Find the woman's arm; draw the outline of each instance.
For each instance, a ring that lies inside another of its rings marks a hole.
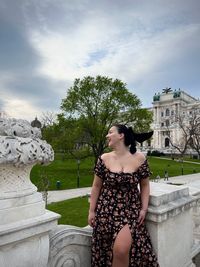
[[[144,179],[141,179],[140,184],[141,200],[142,207],[141,208],[140,214],[138,219],[139,223],[140,226],[143,222],[145,218],[148,207],[150,191],[149,179],[147,178]]]
[[[88,218],[88,222],[90,226],[93,226],[94,222],[95,212],[97,202],[102,186],[103,182],[101,178],[100,178],[96,175],[95,174],[94,179],[91,192],[90,203],[89,213]]]

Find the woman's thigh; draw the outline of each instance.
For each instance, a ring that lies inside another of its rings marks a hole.
[[[133,241],[132,238],[130,230],[128,224],[126,224],[118,233],[114,243],[113,249],[113,253],[114,255],[117,254],[124,255],[129,254],[130,249]]]

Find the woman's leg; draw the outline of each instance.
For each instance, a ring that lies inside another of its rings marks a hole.
[[[128,267],[129,265],[129,254],[132,242],[132,239],[130,230],[128,225],[125,225],[120,231],[117,236],[114,243],[113,250],[113,258],[112,267]]]

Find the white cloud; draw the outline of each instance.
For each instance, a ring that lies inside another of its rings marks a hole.
[[[87,63],[90,58],[90,54],[96,51],[101,49],[105,46],[106,48],[107,43],[112,36],[113,35],[112,31],[105,33],[107,27],[106,22],[103,18],[99,26],[97,21],[88,21],[84,23],[78,28],[72,32],[70,31],[66,31],[66,34],[56,32],[56,33],[48,31],[45,36],[41,33],[36,31],[31,33],[31,42],[33,46],[40,54],[42,59],[42,63],[38,70],[40,74],[47,75],[53,79],[60,80],[65,80],[69,79],[72,80],[76,77],[83,76],[82,70],[83,66]]]
[[[3,111],[10,117],[20,119],[25,119],[29,121],[34,119],[36,115],[38,118],[42,113],[42,111],[36,107],[34,106],[29,102],[28,101],[17,98],[12,98],[14,97],[10,95],[10,96],[7,95],[5,99],[4,97],[4,109]]]
[[[14,83],[16,73],[3,73],[0,77],[0,90],[6,92],[13,92],[12,96],[7,93],[2,97],[6,102],[6,110],[16,109],[18,115],[24,117],[24,106],[32,116],[38,113],[42,108],[52,105],[64,96],[64,90],[73,83],[74,79],[89,75],[105,75],[110,77],[122,79],[142,100],[146,104],[154,93],[156,89],[179,84],[180,88],[187,81],[187,87],[195,87],[199,80],[195,75],[193,69],[199,69],[199,61],[195,53],[199,54],[200,30],[198,8],[199,4],[196,0],[186,1],[178,0],[165,2],[159,1],[133,1],[129,0],[97,1],[81,0],[67,1],[59,0],[55,2],[48,0],[32,0],[23,2],[22,8],[24,16],[10,16],[9,23],[24,26],[19,28],[22,34],[24,41],[29,42],[36,53],[32,55],[28,64],[35,59],[31,72],[35,77],[28,80],[29,66],[22,66],[21,73],[22,78],[18,77],[19,83]],[[19,14],[12,5],[9,6],[10,15],[14,13]],[[50,98],[42,99],[46,92]],[[12,88],[7,88],[7,84],[11,84]],[[20,91],[24,100],[19,97]],[[19,47],[16,47],[16,55],[18,52]],[[189,67],[191,71],[187,77]],[[55,100],[53,104],[51,98]],[[15,97],[16,101],[11,99]],[[195,80],[194,84],[191,79]]]
[[[155,82],[160,74],[162,78],[162,71],[168,78],[167,73],[170,71],[169,66],[175,64],[178,66],[180,60],[194,44],[193,40],[199,36],[199,24],[180,25],[176,27],[167,29],[151,34],[145,31],[138,33],[133,32],[129,35],[123,36],[123,28],[120,28],[120,24],[107,28],[108,19],[104,17],[101,21],[102,23],[98,26],[98,20],[94,20],[90,24],[90,20],[86,22],[73,32],[65,35],[57,33],[50,32],[44,36],[39,32],[34,32],[31,37],[32,44],[40,54],[43,60],[38,70],[40,74],[47,75],[50,79],[69,81],[72,83],[75,78],[81,78],[87,75],[91,75],[95,76],[99,74],[121,79],[129,85],[135,88],[135,93],[141,97],[141,92],[144,93],[144,100],[147,96],[144,91],[149,90],[148,79]],[[99,51],[105,51],[104,56],[98,60],[90,59],[91,54]],[[155,88],[151,88],[152,96],[154,93]],[[140,84],[140,89],[134,86]],[[169,85],[163,83],[163,87]],[[91,64],[86,64],[91,61]]]
[[[0,107],[0,111],[1,111],[5,112],[8,117],[11,117],[19,119],[19,118],[23,119],[30,120],[34,119],[33,116],[39,115],[43,112],[39,108],[35,106],[29,101],[21,98],[9,90],[7,83],[13,82],[12,83],[16,82],[16,77],[11,73],[6,72],[4,73],[0,73],[0,77],[1,85],[0,83],[1,91],[1,102],[2,106]]]

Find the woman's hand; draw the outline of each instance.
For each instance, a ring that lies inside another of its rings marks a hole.
[[[140,210],[139,216],[138,219],[139,226],[143,223],[147,212],[147,210],[142,210],[144,209]]]
[[[92,228],[94,226],[95,216],[95,212],[91,211],[89,211],[88,219],[88,223]]]

